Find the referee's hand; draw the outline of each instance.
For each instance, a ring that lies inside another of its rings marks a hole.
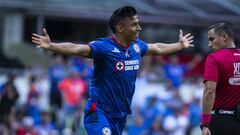
[[[204,127],[203,127],[202,131],[202,135],[211,135],[211,133],[209,129],[210,128]]]

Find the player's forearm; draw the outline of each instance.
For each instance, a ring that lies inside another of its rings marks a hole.
[[[79,55],[80,51],[81,53],[79,46],[79,45],[73,43],[65,42],[63,43],[51,43],[47,49],[54,52],[67,55]]]
[[[176,43],[169,44],[161,43],[156,43],[156,45],[158,48],[158,54],[161,54],[159,55],[164,54],[169,54],[182,50],[184,48],[183,45],[178,42]]]

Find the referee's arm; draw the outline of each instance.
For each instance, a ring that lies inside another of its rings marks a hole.
[[[206,81],[204,84],[203,100],[202,103],[202,113],[205,114],[211,114],[211,110],[212,111],[215,99],[216,87],[217,83],[213,81]]]
[[[213,81],[205,81],[204,86],[203,98],[202,109],[202,115],[201,124],[200,126],[202,130],[202,135],[211,135],[211,133],[208,127],[209,124],[211,119],[211,111],[212,111],[215,99],[216,87],[217,83]]]

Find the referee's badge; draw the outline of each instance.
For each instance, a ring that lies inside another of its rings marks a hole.
[[[133,47],[135,51],[135,52],[139,53],[140,51],[139,45],[138,44],[134,44]]]
[[[110,128],[106,127],[105,126],[102,130],[102,134],[105,135],[111,135],[111,131]]]

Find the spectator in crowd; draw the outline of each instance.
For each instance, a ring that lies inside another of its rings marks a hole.
[[[146,102],[146,106],[142,108],[142,114],[145,120],[146,118],[147,120],[148,121],[144,121],[144,124],[145,128],[149,129],[153,123],[157,116],[159,112],[158,107],[157,109],[158,97],[154,96],[152,96],[147,99],[148,101]]]
[[[51,122],[51,118],[49,113],[47,112],[43,112],[45,111],[41,112],[41,116],[40,114],[41,118],[40,116],[41,120],[40,122],[36,127],[36,129],[39,134],[40,135],[58,135],[59,133],[58,129],[57,131],[55,124],[54,126],[54,123]]]
[[[73,119],[72,119],[79,109],[81,104],[81,99],[82,101],[84,96],[87,92],[87,85],[85,81],[81,78],[81,73],[80,75],[79,71],[70,71],[70,73],[68,77],[62,80],[59,84],[59,90],[61,91],[63,98],[64,102],[63,111],[64,120],[65,119],[63,123],[66,123],[66,120],[70,120],[71,121],[70,123],[72,126]]]
[[[0,104],[0,123],[2,123],[8,126],[9,128],[10,124],[10,116],[13,112],[14,114],[14,109],[16,102],[18,99],[19,95],[14,83],[15,79],[15,75],[10,74],[9,76],[8,74],[8,79],[6,83],[2,86],[3,89],[1,93]]]
[[[54,55],[53,61],[49,67],[48,71],[50,84],[50,92],[49,96],[51,109],[52,121],[54,122],[58,122],[58,117],[55,112],[59,112],[61,110],[62,106],[62,96],[60,91],[58,87],[59,82],[64,79],[67,75],[67,69],[66,64],[62,56],[60,55],[56,55],[55,57]]]
[[[64,61],[62,56],[60,55],[56,55],[53,60],[53,63],[50,65],[49,70],[50,86],[50,103],[53,108],[52,108],[54,111],[58,111],[54,109],[57,108],[59,108],[58,109],[62,107],[62,99],[61,94],[58,88],[58,83],[66,77],[67,73],[66,65]]]
[[[201,120],[201,112],[200,101],[199,99],[195,97],[194,99],[193,97],[193,99],[189,106],[189,123],[187,131],[187,135],[192,135],[190,134],[195,128],[199,128],[199,124]]]
[[[143,135],[165,135],[165,132],[162,126],[162,116],[160,115],[158,115],[152,124],[149,130],[147,130],[147,132]]]
[[[138,135],[144,135],[146,129],[144,123],[144,118],[138,107],[134,107],[133,109],[133,113],[134,113],[133,117],[131,117],[131,121],[130,122],[127,126],[127,131],[129,135],[137,134]]]
[[[184,75],[189,71],[196,67],[201,61],[202,60],[202,56],[200,54],[196,54],[193,59],[189,62],[185,64],[181,63],[180,64],[179,57],[176,55],[171,55],[169,59],[169,63],[165,62],[164,66],[165,74],[166,72],[166,77],[171,81],[172,81],[173,86],[177,88],[178,89],[181,84],[183,80]]]
[[[27,99],[26,108],[26,114],[32,117],[34,121],[34,124],[38,124],[40,121],[40,117],[39,117],[41,113],[40,111],[38,99],[39,99],[39,94],[40,94],[36,85],[36,77],[34,76],[30,76],[29,83],[29,91]]]
[[[28,116],[25,116],[22,121],[22,125],[16,130],[16,135],[39,135],[37,132],[37,131],[34,125],[34,121],[32,117]]]

